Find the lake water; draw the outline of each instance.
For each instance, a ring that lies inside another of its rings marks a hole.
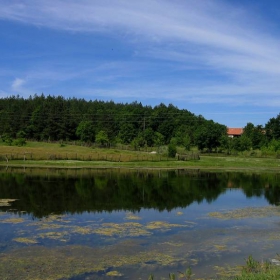
[[[218,275],[229,275],[236,272],[233,267],[243,265],[250,254],[260,261],[275,257],[280,251],[280,207],[280,175],[276,173],[209,172],[197,170],[180,170],[164,171],[130,170],[54,169],[1,168],[0,176],[0,279],[69,279],[73,280],[88,279],[148,279],[150,274],[154,274],[156,279],[168,279],[168,274],[183,272],[189,267],[195,275],[191,279],[216,277]]]

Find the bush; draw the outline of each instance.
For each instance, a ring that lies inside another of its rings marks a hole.
[[[26,140],[23,138],[19,138],[13,141],[13,145],[19,146],[23,146],[26,145]]]
[[[2,138],[2,141],[6,143],[6,144],[10,146],[11,145],[13,141],[11,135],[8,133],[4,133],[1,138]]]
[[[175,158],[177,151],[176,145],[172,143],[171,142],[168,146],[168,156],[174,158]]]

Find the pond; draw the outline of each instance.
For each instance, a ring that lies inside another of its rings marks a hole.
[[[59,169],[1,168],[0,176],[0,279],[68,279],[72,280],[89,279],[148,279],[149,275],[154,274],[156,279],[168,279],[168,274],[183,272],[190,267],[194,275],[192,279],[205,279],[222,275],[233,275],[238,272],[246,257],[252,255],[260,261],[275,257],[280,251],[280,207],[280,173],[228,172],[212,172],[196,170],[165,170],[81,169]]]

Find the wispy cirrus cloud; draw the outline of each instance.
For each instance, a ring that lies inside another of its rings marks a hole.
[[[13,0],[3,2],[0,13],[0,18],[5,19],[19,21],[29,24],[63,30],[82,32],[103,32],[114,33],[133,44],[133,42],[141,48],[148,43],[147,51],[150,47],[154,48],[169,44],[168,50],[173,52],[173,57],[182,52],[186,55],[194,49],[198,50],[197,56],[206,58],[205,63],[214,67],[238,69],[246,71],[261,71],[266,72],[268,68],[279,70],[279,40],[275,39],[264,32],[260,32],[254,24],[252,15],[241,9],[220,1],[170,1],[162,0],[124,1],[120,0],[114,1],[105,0],[101,1],[90,1],[86,0],[76,1],[49,0],[45,2],[32,0],[24,1]],[[181,62],[189,61],[186,59]]]
[[[107,32],[111,33],[117,31],[125,38],[141,35],[141,40],[145,39],[157,42],[163,42],[192,43],[229,51],[268,56],[278,53],[278,42],[263,33],[259,32],[252,24],[248,24],[248,19],[251,15],[230,5],[226,5],[219,1],[196,1],[192,0],[184,1],[151,0],[135,1],[128,1],[118,0],[114,1],[106,0],[101,1],[97,0],[90,1],[86,0],[76,1],[50,0],[46,2],[31,0],[4,0],[0,12],[0,18],[24,22],[30,24],[63,30],[86,32]],[[267,53],[267,47],[274,53]]]
[[[280,86],[279,76],[280,70],[280,40],[271,26],[267,27],[264,20],[256,19],[252,11],[247,10],[245,6],[237,6],[228,1],[212,0],[188,0],[184,1],[156,0],[129,1],[121,0],[79,0],[50,0],[46,1],[26,0],[1,0],[0,19],[66,32],[75,36],[78,32],[90,36],[101,35],[105,38],[113,38],[122,42],[129,51],[134,54],[124,61],[120,58],[110,61],[105,58],[91,66],[87,63],[75,65],[75,69],[63,60],[61,67],[49,66],[40,72],[31,68],[21,75],[27,80],[14,80],[11,88],[19,90],[23,87],[24,81],[33,88],[39,80],[46,87],[69,81],[76,80],[80,91],[87,95],[113,98],[162,98],[168,102],[192,104],[228,104],[237,106],[248,103],[255,106],[277,106],[280,102],[279,90]]]

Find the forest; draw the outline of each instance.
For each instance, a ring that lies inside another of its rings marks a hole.
[[[159,147],[163,145],[184,147],[186,151],[196,146],[200,151],[213,151],[222,150],[229,154],[235,151],[241,151],[262,149],[267,151],[276,152],[280,149],[280,115],[269,120],[265,126],[248,123],[244,128],[244,132],[241,137],[232,139],[227,136],[227,127],[212,120],[206,120],[203,116],[194,114],[185,109],[179,109],[171,104],[167,106],[162,103],[154,107],[144,106],[140,102],[126,103],[118,103],[95,100],[89,100],[73,98],[65,98],[61,96],[46,96],[42,94],[25,98],[18,96],[12,96],[0,99],[0,134],[2,141],[9,145],[24,145],[26,140],[33,141],[46,141],[50,142],[61,141],[78,141],[85,145],[97,144],[101,147],[110,147],[119,144],[129,145],[136,150],[141,147]]]

